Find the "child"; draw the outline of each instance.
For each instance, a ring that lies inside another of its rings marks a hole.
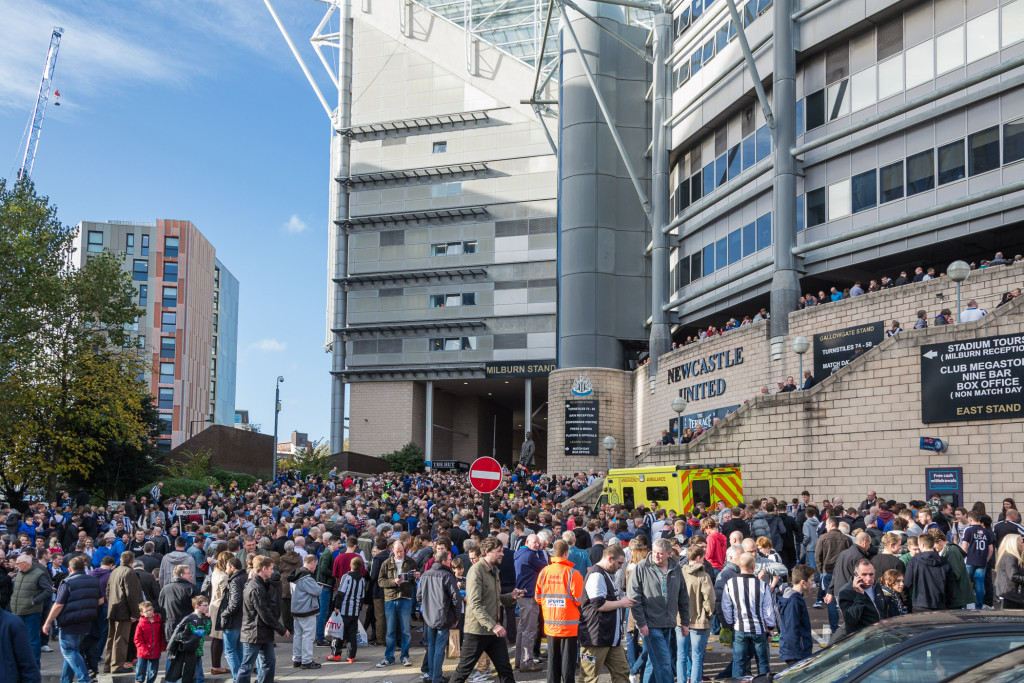
[[[153,603],[149,601],[145,601],[140,604],[140,616],[134,637],[134,643],[136,647],[138,656],[135,673],[135,683],[154,683],[157,675],[159,661],[161,654],[166,648],[166,644],[163,633],[161,617],[155,610]]]
[[[339,589],[334,598],[333,605],[335,613],[340,615],[343,620],[343,632],[344,642],[348,642],[348,650],[347,663],[354,663],[357,649],[358,619],[361,606],[366,593],[366,581],[362,572],[364,565],[363,560],[358,556],[351,559],[350,571],[341,578]],[[342,639],[333,638],[331,642],[332,654],[325,657],[329,661],[341,661]]]
[[[192,599],[194,612],[186,616],[176,628],[167,646],[169,665],[165,678],[167,682],[179,680],[183,683],[194,683],[195,679],[203,680],[202,671],[203,640],[211,631],[211,621],[209,617],[209,598],[200,594]]]
[[[806,565],[796,565],[791,572],[792,585],[785,587],[778,601],[778,620],[780,635],[779,658],[789,665],[812,656],[813,649],[810,618],[804,595],[814,587],[815,570]]]

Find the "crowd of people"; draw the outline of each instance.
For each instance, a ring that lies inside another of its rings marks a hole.
[[[793,499],[759,498],[741,506],[669,510],[652,503],[632,510],[617,504],[580,505],[571,497],[601,479],[599,471],[554,477],[519,465],[506,473],[488,518],[465,473],[301,476],[288,471],[248,489],[210,489],[191,496],[164,496],[158,484],[147,499],[131,499],[116,509],[94,509],[65,494],[56,502],[0,512],[0,532],[8,573],[0,572],[0,675],[5,682],[38,681],[41,654],[55,638],[63,658],[62,681],[93,681],[98,672],[133,673],[138,683],[153,683],[165,656],[165,680],[189,683],[227,672],[235,682],[274,681],[276,638],[291,636],[292,667],[307,669],[357,662],[363,646],[384,646],[379,668],[419,666],[421,679],[433,683],[481,683],[496,675],[502,683],[512,683],[515,673],[546,670],[548,683],[593,683],[606,670],[614,683],[697,683],[712,675],[737,676],[770,670],[769,645],[777,640],[780,660],[790,663],[810,657],[814,648],[809,609],[824,608],[834,637],[855,632],[883,618],[913,612],[954,609],[1024,608],[1024,532],[1014,500],[1008,498],[994,521],[979,502],[969,510],[940,500],[897,502],[868,493],[863,503],[848,506],[838,497],[815,503],[807,491]],[[732,647],[733,659],[722,672],[704,672],[704,657],[710,637]],[[458,660],[452,676],[442,675],[445,659]]]

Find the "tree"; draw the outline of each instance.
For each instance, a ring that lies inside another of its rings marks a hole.
[[[324,442],[325,438],[310,442],[308,446],[300,448],[279,466],[283,469],[298,469],[303,477],[313,474],[324,476],[328,474],[331,468],[329,460],[331,454],[329,446]]]
[[[73,265],[75,230],[61,224],[48,198],[37,196],[30,179],[22,177],[11,188],[0,178],[0,491],[16,504],[29,491],[45,491],[52,499],[59,484],[89,475],[102,461],[104,452],[112,442],[140,448],[148,437],[144,413],[146,362],[139,350],[129,344],[126,330],[137,318],[140,309],[133,303],[134,288],[118,257],[111,253],[92,254],[80,269]]]
[[[413,442],[409,442],[399,449],[390,453],[384,454],[380,457],[388,462],[393,472],[412,473],[423,471],[425,462],[423,450]]]

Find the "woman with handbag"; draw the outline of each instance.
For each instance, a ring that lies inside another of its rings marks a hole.
[[[1016,534],[1008,534],[1003,539],[999,546],[996,556],[996,570],[994,584],[994,592],[1002,601],[1004,609],[1024,609],[1024,538]]]
[[[209,634],[211,646],[211,666],[210,675],[220,675],[230,673],[230,669],[221,665],[224,652],[223,641],[223,632],[215,626],[219,623],[217,616],[224,599],[229,576],[227,572],[227,562],[234,556],[226,550],[217,554],[217,560],[210,575],[210,616],[213,627]]]

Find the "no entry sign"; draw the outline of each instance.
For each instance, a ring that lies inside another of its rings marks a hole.
[[[472,486],[479,492],[483,494],[488,494],[497,490],[501,483],[502,475],[500,464],[494,458],[488,457],[482,457],[474,461],[470,468],[470,481]]]

